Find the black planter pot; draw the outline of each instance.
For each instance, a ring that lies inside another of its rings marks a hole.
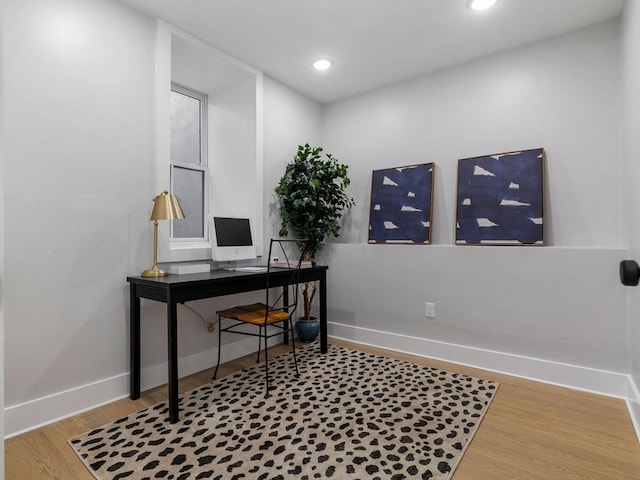
[[[318,335],[320,330],[320,323],[318,318],[312,317],[301,317],[296,321],[295,328],[296,332],[299,339],[300,340],[305,343],[309,343],[313,342]]]

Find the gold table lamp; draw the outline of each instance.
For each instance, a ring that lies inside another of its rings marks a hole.
[[[164,220],[183,219],[185,216],[177,198],[174,194],[170,194],[166,191],[164,191],[154,198],[154,205],[150,219],[154,221],[154,236],[153,259],[153,267],[142,272],[142,277],[162,277],[168,275],[168,273],[158,268],[157,263],[158,226],[158,220]]]

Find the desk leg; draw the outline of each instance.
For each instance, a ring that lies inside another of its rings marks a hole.
[[[283,287],[283,305],[288,305],[289,303],[289,289],[287,286]],[[288,345],[289,339],[289,331],[286,327],[283,330],[283,343],[284,345]]]
[[[136,286],[132,282],[130,285],[130,398],[133,400],[140,398],[141,359],[140,348],[140,299],[136,294]]]
[[[322,270],[322,275],[320,281],[320,296],[319,300],[320,304],[320,335],[321,353],[327,353],[328,349],[328,342],[327,319],[327,299],[326,276],[326,271]]]
[[[169,408],[169,418],[171,423],[176,423],[179,419],[178,375],[177,329],[177,305],[169,293],[167,300],[168,354],[168,386]]]

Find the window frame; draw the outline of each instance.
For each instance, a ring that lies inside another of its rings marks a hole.
[[[195,99],[200,102],[200,160],[199,164],[192,163],[176,162],[171,158],[169,163],[170,175],[170,186],[171,192],[174,192],[174,168],[180,168],[202,172],[203,178],[203,214],[201,218],[203,237],[174,237],[173,221],[170,222],[169,237],[170,249],[180,249],[205,248],[209,246],[209,235],[207,221],[209,210],[210,170],[209,171],[208,152],[209,139],[208,118],[209,113],[208,102],[208,95],[195,89],[179,83],[172,81],[171,84],[170,92],[175,92]]]

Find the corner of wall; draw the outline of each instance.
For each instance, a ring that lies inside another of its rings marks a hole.
[[[630,414],[631,420],[635,430],[639,443],[640,441],[640,390],[639,386],[635,384],[634,377],[629,374],[629,381],[627,397],[626,401],[628,409]]]

